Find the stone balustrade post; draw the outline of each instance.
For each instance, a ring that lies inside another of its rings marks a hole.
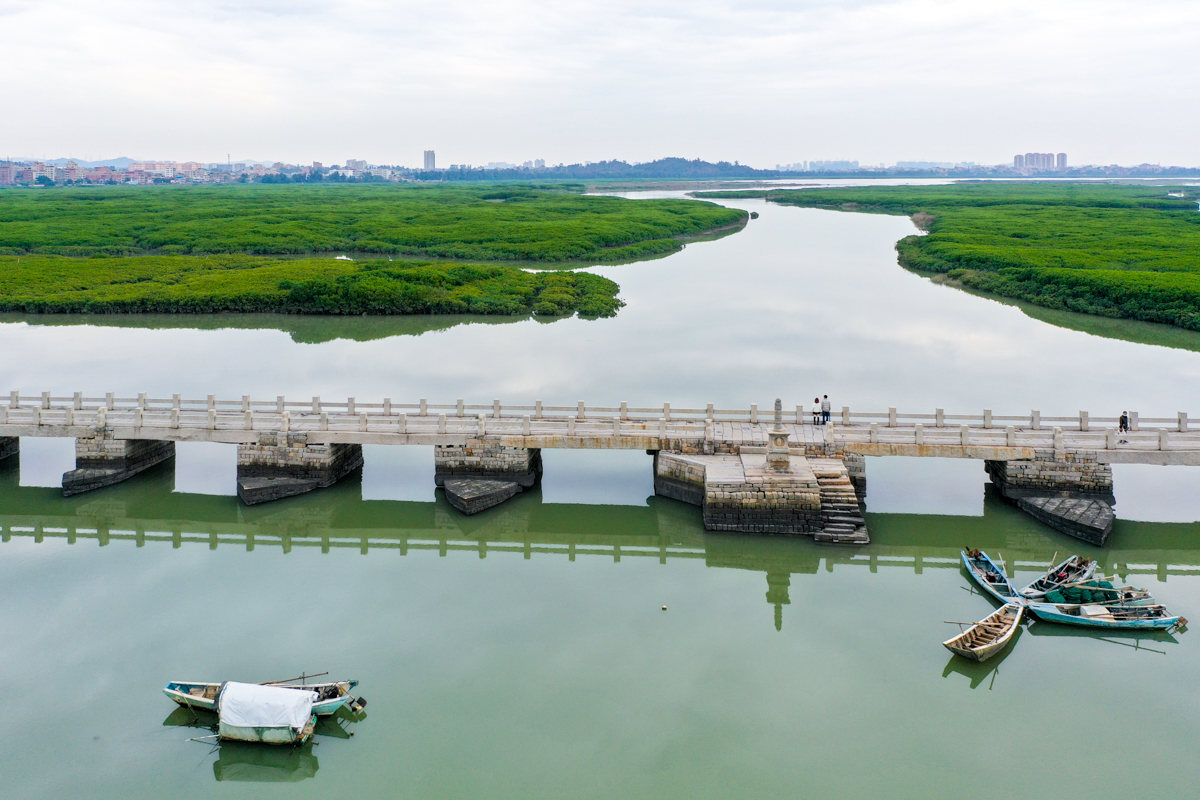
[[[321,414],[321,402],[319,396],[313,396],[312,400],[311,413],[316,414]]]
[[[242,395],[242,412],[249,411],[251,407],[251,400],[250,395]]]
[[[499,419],[501,415],[501,403],[499,399],[493,399],[493,419]]]
[[[65,425],[69,427],[74,425],[74,408],[67,408],[65,415]]]
[[[1187,432],[1188,428],[1188,416],[1186,412],[1178,412],[1177,417],[1177,426],[1179,432]]]
[[[1016,429],[1014,425],[1010,425],[1005,427],[1006,441],[1006,445],[1009,447],[1016,447]]]
[[[659,422],[658,431],[658,437],[661,439],[665,439],[667,435],[667,424],[665,419],[660,418]]]
[[[105,408],[110,411],[115,410],[115,397],[113,392],[107,392],[106,395],[106,403]]]
[[[1031,424],[1030,426],[1032,430],[1041,430],[1041,416],[1039,410],[1031,410]]]
[[[74,399],[73,408],[76,410],[83,410],[83,396],[82,392],[74,392]],[[1184,424],[1186,427],[1186,422],[1185,420]],[[1186,414],[1184,415],[1185,419],[1186,420]]]
[[[386,418],[392,416],[392,399],[389,397],[385,397],[383,401],[383,414]]]
[[[465,413],[464,408],[464,401],[462,398],[458,398],[456,402],[456,416],[463,417]]]
[[[44,409],[50,409],[50,396],[51,396],[49,391],[43,391],[41,395],[42,399],[42,403],[41,407]]]
[[[214,410],[216,407],[216,394],[209,394],[207,397],[207,408],[210,410]]]
[[[1065,453],[1065,447],[1062,428],[1057,426],[1053,428],[1053,447],[1055,455],[1055,458],[1061,460]]]
[[[568,417],[568,436],[575,436],[576,432],[576,417]]]
[[[758,423],[758,409],[757,404],[751,404],[750,409],[750,423]]]
[[[423,417],[428,415],[427,406],[427,398],[422,398],[419,402],[419,414]]]
[[[935,426],[938,428],[944,428],[944,409],[938,407],[935,411]]]
[[[878,423],[870,423],[870,428],[869,439],[871,443],[878,443],[879,439],[879,427]]]
[[[19,391],[11,391],[10,396],[9,407],[12,409],[16,409],[20,407],[19,396]],[[111,397],[111,392],[109,396]]]
[[[178,392],[172,395],[172,409],[181,409],[181,396]]]
[[[254,429],[254,412],[250,410],[244,411],[244,429],[249,431]]]
[[[961,443],[964,447],[970,445],[970,426],[965,424],[960,426],[960,431]]]
[[[1161,451],[1169,450],[1169,431],[1164,429],[1159,431],[1158,438],[1158,449]]]
[[[407,434],[407,413],[400,413],[398,416],[398,421],[397,428],[399,434]]]
[[[173,429],[178,429],[180,426],[180,409],[176,407],[171,409],[170,426]]]
[[[102,430],[107,426],[107,408],[102,407],[97,410],[97,415],[96,428]]]
[[[1090,422],[1089,417],[1089,412],[1080,410],[1079,415],[1079,430],[1084,432],[1089,431],[1089,426]]]
[[[438,415],[438,433],[443,434],[447,433],[447,415],[443,413]]]
[[[664,403],[663,410],[663,418],[668,421],[672,420],[671,419],[671,407],[670,403]],[[754,421],[757,421],[756,417]]]
[[[1111,428],[1107,428],[1105,431],[1105,446],[1106,450],[1115,450],[1117,443],[1117,433],[1115,429]]]
[[[619,418],[615,418],[613,421],[613,438],[620,438],[621,434],[621,423]]]
[[[620,419],[626,422],[629,418],[628,411],[628,401],[622,401],[620,405]]]
[[[986,429],[992,429],[992,409],[983,409],[983,427]]]
[[[803,405],[797,405],[795,413],[795,422],[798,426],[804,424],[805,419],[804,414]],[[711,410],[709,416],[712,417]]]
[[[923,440],[924,426],[918,422],[914,427],[914,443],[918,445],[923,445]]]
[[[1131,432],[1137,432],[1139,429],[1139,419],[1138,412],[1134,411],[1129,413],[1130,429]]]
[[[478,436],[482,437],[486,435],[487,429],[487,419],[485,414],[478,414]]]
[[[851,425],[850,414],[850,408],[847,406],[843,406],[841,414],[842,420],[842,425],[847,427]]]
[[[359,432],[366,432],[368,429],[368,418],[367,413],[363,412],[359,414]]]
[[[539,420],[543,419],[543,401],[538,399],[535,403],[535,418]]]
[[[356,415],[356,401],[355,397],[347,397],[347,415],[352,416]]]
[[[522,434],[526,436],[531,435],[531,420],[530,415],[527,414],[522,416]]]
[[[584,401],[581,400],[577,402],[577,419],[583,421],[586,417],[585,406]]]
[[[278,395],[276,402],[276,413],[281,415],[284,413],[285,405],[285,397],[282,395]]]
[[[894,407],[889,407],[888,414],[888,428],[895,428],[897,425],[897,409]]]
[[[141,392],[138,394],[137,405],[138,409],[145,409],[147,404],[147,392]]]
[[[713,419],[709,418],[705,420],[705,442],[711,442],[715,439],[714,430],[714,423]]]
[[[142,428],[143,411],[141,408],[136,408],[134,411],[134,428]]]

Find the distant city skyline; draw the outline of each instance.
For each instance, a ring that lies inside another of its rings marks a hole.
[[[1008,163],[1032,141],[1055,142],[1081,164],[1195,164],[1196,105],[1178,101],[1194,92],[1195,76],[1186,57],[1200,23],[1200,4],[1183,0],[1093,0],[962,2],[951,0],[715,0],[705,3],[566,0],[552,7],[530,1],[379,4],[360,0],[299,4],[277,0],[219,6],[158,0],[48,0],[4,4],[0,12],[6,31],[53,31],[53,36],[11,35],[0,50],[0,83],[8,112],[0,123],[0,154],[98,160],[108,155],[220,162],[233,152],[304,164],[336,147],[370,163],[407,162],[433,145],[440,164],[521,163],[534,156],[552,164],[612,159],[647,162],[666,154],[767,166],[799,159],[843,159],[875,164],[903,161]]]

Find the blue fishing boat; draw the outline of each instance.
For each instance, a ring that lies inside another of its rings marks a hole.
[[[1187,620],[1181,616],[1169,614],[1162,605],[1106,605],[1102,604],[1060,605],[1050,603],[1030,602],[1027,608],[1041,620],[1085,627],[1109,629],[1149,629],[1170,630],[1187,625]]]
[[[330,716],[343,707],[357,710],[366,704],[365,699],[354,697],[350,692],[359,684],[356,680],[315,683],[307,683],[305,678],[264,684],[298,690],[315,692],[317,697],[312,710],[317,716]],[[216,699],[222,684],[218,682],[187,682],[171,681],[164,688],[164,694],[181,706],[211,711],[215,711]]]
[[[1058,565],[1051,565],[1042,576],[1020,590],[1021,594],[1030,600],[1039,599],[1047,592],[1069,585],[1090,580],[1093,576],[1098,566],[1096,562],[1088,558],[1073,555]]]
[[[1002,603],[1010,603],[1020,606],[1026,605],[1026,601],[1000,566],[996,564],[982,551],[971,549],[966,551],[960,551],[961,559],[969,574],[987,594]]]

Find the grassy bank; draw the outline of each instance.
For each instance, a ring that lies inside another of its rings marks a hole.
[[[631,200],[520,186],[444,187],[388,185],[340,186],[249,185],[214,187],[109,187],[0,193],[0,254],[113,255],[171,255],[242,253],[256,255],[296,255],[349,252],[432,257],[472,261],[595,262],[626,261],[673,252],[682,247],[679,238],[746,221],[746,212],[691,200]]]
[[[810,207],[910,215],[929,235],[905,237],[896,244],[902,265],[918,270],[946,274],[962,285],[1050,308],[1174,325],[1200,331],[1200,220],[1193,188],[1063,183],[1028,184],[980,183],[922,187],[892,186],[834,189],[702,193],[707,197],[763,197],[777,203]]]
[[[103,257],[82,259],[51,255],[0,256],[0,310],[39,313],[149,313],[274,312],[328,314],[416,314],[555,315],[613,316],[621,305],[614,282],[591,273],[570,271],[530,272],[510,266],[384,261],[352,262],[326,258],[279,259],[248,255]]]

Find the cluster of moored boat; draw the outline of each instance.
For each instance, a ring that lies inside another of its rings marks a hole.
[[[357,713],[366,706],[366,699],[350,694],[359,682],[352,680],[311,683],[307,680],[318,675],[258,684],[231,682],[216,683],[172,681],[163,690],[167,697],[183,707],[216,713],[216,738],[229,741],[260,742],[270,744],[302,744],[313,737],[318,716],[332,716],[344,708]]]
[[[1129,586],[1117,586],[1102,576],[1096,577],[1097,564],[1092,560],[1075,555],[1047,569],[1046,573],[1019,591],[1007,574],[1003,562],[997,563],[982,551],[970,549],[961,552],[961,559],[968,573],[988,595],[1003,604],[1001,608],[943,643],[946,648],[959,655],[975,661],[983,661],[1001,651],[1012,639],[1026,613],[1045,621],[1102,629],[1146,629],[1170,631],[1186,627],[1187,619],[1171,614],[1145,590]]]

